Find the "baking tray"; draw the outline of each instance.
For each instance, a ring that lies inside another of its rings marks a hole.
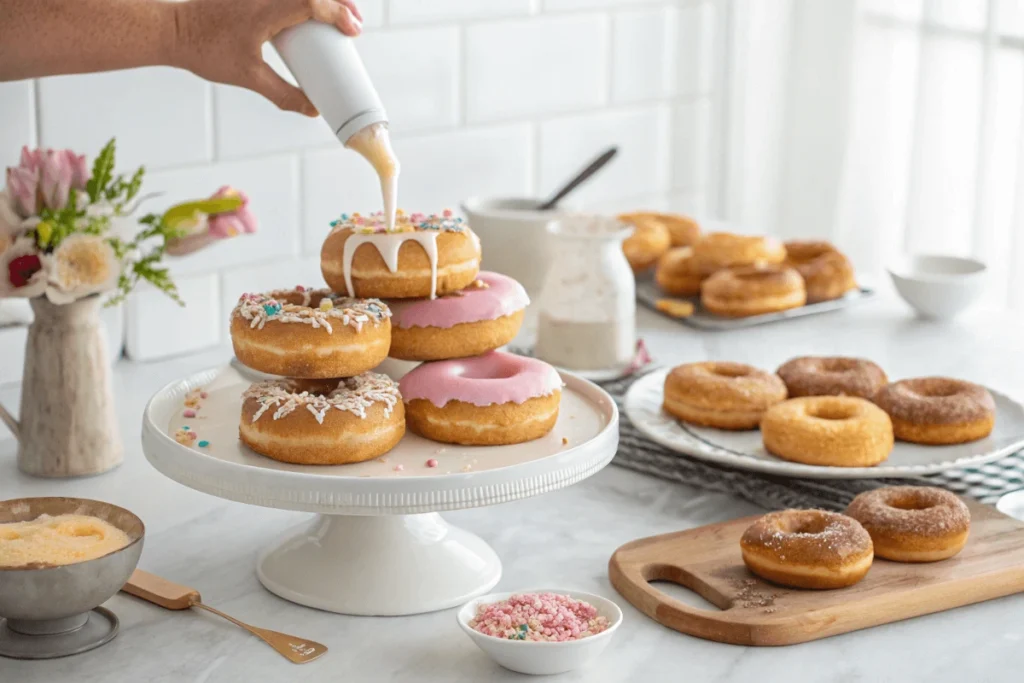
[[[636,295],[639,302],[667,318],[698,329],[727,331],[787,320],[839,310],[871,299],[875,294],[874,290],[863,287],[851,291],[839,299],[811,304],[780,312],[742,318],[730,318],[714,315],[703,310],[698,297],[676,297],[663,293],[654,282],[653,274],[645,274],[637,277],[636,286]],[[693,315],[685,318],[676,318],[657,310],[656,305],[657,300],[666,298],[683,298],[694,302],[696,309]]]

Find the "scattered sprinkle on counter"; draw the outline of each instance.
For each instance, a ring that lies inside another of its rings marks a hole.
[[[399,472],[404,470],[404,465],[400,464],[396,464],[393,469],[395,470],[393,471]]]
[[[198,415],[197,414],[196,410],[192,409],[187,409],[183,411],[183,417],[188,418],[194,418]]]
[[[569,442],[567,438],[563,436],[562,441],[562,445],[567,445]]]
[[[499,602],[478,606],[476,616],[469,622],[469,626],[484,635],[511,640],[558,642],[574,641],[600,633],[608,629],[610,625],[607,618],[599,615],[596,608],[586,602],[576,600],[568,596],[551,593],[518,594]]]
[[[438,466],[438,461],[437,459],[431,458],[426,461],[426,466],[429,468],[434,468]]]
[[[209,447],[210,443],[209,441],[205,440],[200,440],[197,444],[199,448],[205,448]]]

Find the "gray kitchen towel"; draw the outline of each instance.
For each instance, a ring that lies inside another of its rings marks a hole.
[[[846,480],[808,479],[781,477],[734,469],[699,460],[665,448],[646,438],[631,422],[622,410],[624,397],[634,381],[657,367],[650,365],[631,375],[599,384],[613,397],[620,409],[620,443],[613,464],[629,469],[708,490],[732,494],[768,509],[801,508],[821,508],[840,511],[860,492],[888,485],[907,484],[936,486],[992,504],[1003,494],[1024,487],[1024,451],[1015,453],[999,460],[972,468],[948,470],[938,474],[899,479],[868,479]],[[532,355],[531,349],[514,349],[517,354]]]

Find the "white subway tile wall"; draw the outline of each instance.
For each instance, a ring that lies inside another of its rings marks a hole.
[[[457,210],[460,201],[474,195],[543,196],[609,144],[620,146],[620,158],[579,192],[581,205],[605,211],[646,208],[704,212],[709,190],[716,90],[714,75],[716,0],[359,0],[366,30],[358,48],[390,114],[393,142],[402,164],[400,205],[414,211]],[[144,208],[155,211],[230,183],[246,191],[261,222],[260,231],[170,264],[188,307],[181,308],[151,288],[138,291],[125,305],[125,349],[131,358],[148,361],[227,342],[226,318],[240,293],[296,285],[321,286],[317,255],[331,219],[341,212],[378,210],[380,198],[376,178],[365,161],[341,147],[323,121],[280,111],[253,93],[229,86],[209,84],[188,73],[168,68],[148,68],[104,74],[45,78],[32,82],[0,83],[0,167],[16,163],[21,144],[72,148],[93,155],[112,136],[118,137],[119,169],[148,166],[146,190],[163,193]],[[287,78],[291,76],[269,46],[264,58]]]

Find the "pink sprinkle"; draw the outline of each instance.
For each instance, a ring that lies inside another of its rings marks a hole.
[[[568,596],[550,593],[536,594],[517,594],[504,601],[478,606],[476,615],[468,625],[482,634],[503,639],[516,640],[566,642],[576,640],[597,634],[608,629],[610,625],[607,618],[599,615],[596,608],[586,602],[576,600]]]
[[[200,393],[200,397],[203,399],[209,398],[208,397],[208,393],[204,391]]]
[[[429,468],[434,468],[438,466],[438,461],[437,459],[431,458],[426,461],[426,466]]]
[[[301,285],[297,285],[294,289],[298,292],[303,292],[305,291],[305,287]]]
[[[451,210],[446,208],[443,212],[443,217],[448,218],[452,216],[453,215]]]
[[[405,470],[404,469],[404,465],[400,464],[396,464],[393,469],[397,472]]]
[[[191,409],[187,409],[183,411],[183,416],[187,418],[192,418],[196,417],[197,414],[195,410]]]

